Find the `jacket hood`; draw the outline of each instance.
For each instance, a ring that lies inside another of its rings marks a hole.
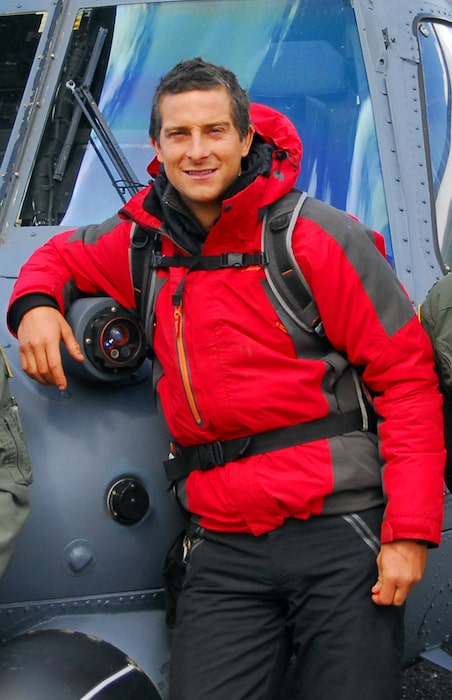
[[[296,177],[298,177],[301,168],[302,150],[302,144],[301,139],[294,125],[288,117],[268,106],[252,102],[250,110],[251,120],[256,131],[263,139],[266,142],[274,146],[277,152],[286,152],[291,163],[292,167],[296,168]]]

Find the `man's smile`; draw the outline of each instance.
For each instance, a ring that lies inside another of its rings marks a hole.
[[[193,170],[185,170],[185,173],[191,177],[197,178],[201,178],[208,177],[216,172],[218,170],[215,168],[209,168],[211,169]]]

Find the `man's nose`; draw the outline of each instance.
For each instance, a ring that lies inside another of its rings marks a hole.
[[[191,135],[190,143],[189,143],[187,155],[193,160],[199,160],[204,158],[208,155],[209,151],[208,142],[204,135],[194,131]]]

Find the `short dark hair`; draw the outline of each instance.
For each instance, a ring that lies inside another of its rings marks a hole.
[[[235,74],[226,68],[206,61],[200,57],[182,61],[161,78],[153,97],[149,134],[158,144],[162,123],[160,105],[162,97],[167,94],[177,94],[193,90],[208,90],[225,87],[231,100],[231,109],[233,122],[239,133],[241,139],[245,138],[250,126],[250,102],[246,91],[241,87]]]

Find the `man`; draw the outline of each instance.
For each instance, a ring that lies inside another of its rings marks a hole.
[[[293,188],[300,169],[301,144],[293,125],[282,115],[261,105],[249,106],[247,95],[230,71],[198,59],[181,62],[163,78],[154,96],[150,135],[157,156],[149,168],[155,182],[134,197],[113,221],[56,236],[32,256],[21,272],[12,297],[8,324],[17,333],[23,369],[39,381],[66,387],[59,349],[61,338],[74,359],[84,359],[63,314],[74,293],[106,293],[128,308],[136,306],[129,262],[132,221],[146,229],[161,229],[164,266],[158,271],[159,287],[155,308],[153,348],[161,370],[156,388],[169,429],[180,454],[193,457],[193,446],[208,445],[213,454],[219,443],[267,434],[272,448],[249,455],[241,449],[223,465],[202,463],[175,483],[178,498],[192,516],[184,582],[177,606],[170,686],[171,700],[267,700],[278,696],[282,668],[292,654],[298,699],[398,700],[400,663],[403,639],[402,607],[408,593],[423,575],[428,545],[438,545],[441,535],[444,455],[439,394],[430,345],[404,292],[361,224],[341,212],[307,199],[293,235],[293,252],[313,292],[329,343],[306,332],[303,347],[297,348],[267,295],[264,260],[259,258],[264,209]],[[349,407],[359,410],[362,419],[356,429],[287,446],[282,438],[288,427],[334,421]],[[205,259],[230,253],[251,255],[254,264],[208,269],[201,264]],[[379,417],[379,442],[371,426],[370,393]]]
[[[448,273],[437,282],[429,291],[420,309],[420,316],[422,324],[430,338],[434,350],[435,364],[439,377],[441,390],[443,394],[443,405],[446,449],[447,454],[444,478],[449,491],[452,491],[452,320],[451,316],[452,306],[452,274]]]

